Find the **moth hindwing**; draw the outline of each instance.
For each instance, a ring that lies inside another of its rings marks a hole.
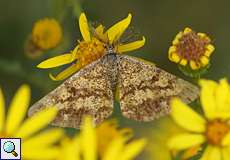
[[[71,77],[58,87],[32,106],[28,114],[31,115],[47,107],[44,106],[56,106],[59,110],[57,117],[52,124],[63,127],[70,127],[79,128],[82,121],[83,116],[88,115],[92,115],[95,124],[101,123],[105,119],[112,114],[115,89],[117,84],[118,85],[121,110],[123,115],[128,118],[140,121],[149,121],[169,113],[170,109],[169,105],[169,101],[172,97],[177,96],[188,103],[194,100],[198,95],[198,88],[190,83],[179,78],[153,65],[144,62],[138,59],[129,56],[113,54],[111,55],[108,54],[82,69]]]

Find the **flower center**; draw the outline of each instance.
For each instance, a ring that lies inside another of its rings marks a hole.
[[[200,58],[202,56],[203,56],[206,50],[206,45],[210,43],[210,40],[206,38],[203,38],[198,35],[193,31],[192,31],[188,33],[183,35],[179,40],[179,43],[177,45],[177,51],[180,57],[184,58],[188,60],[193,60],[197,62]]]
[[[207,126],[206,135],[207,139],[210,144],[216,145],[220,145],[222,140],[225,136],[230,130],[230,127],[227,122],[219,120],[218,118],[217,120],[215,120],[208,122]]]
[[[44,29],[44,30],[41,34],[41,40],[45,41],[49,41],[51,39],[52,33],[49,28],[48,28]]]
[[[104,55],[106,53],[105,44],[98,40],[99,39],[93,38],[92,39],[92,40],[88,42],[84,41],[81,41],[79,44],[78,54],[77,54],[79,62],[80,62],[82,66],[84,66],[98,59]]]

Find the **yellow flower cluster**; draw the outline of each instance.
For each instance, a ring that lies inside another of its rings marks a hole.
[[[176,36],[172,43],[172,45],[169,49],[168,54],[169,59],[173,62],[177,63],[183,66],[187,66],[187,65],[193,70],[197,70],[201,68],[206,67],[209,63],[209,58],[215,48],[214,47],[211,43],[211,39],[204,33],[197,33],[191,29],[189,28],[185,28],[183,32],[179,32]]]
[[[178,99],[174,99],[172,102],[172,110],[171,115],[174,120],[178,125],[186,130],[188,132],[177,135],[170,139],[168,146],[172,149],[179,150],[183,150],[194,147],[199,146],[205,143],[208,144],[202,156],[201,160],[230,160],[230,97],[230,86],[226,79],[222,79],[219,84],[213,81],[209,80],[200,80],[201,92],[201,97],[200,99],[204,113],[204,117],[194,111],[189,107]]]
[[[47,107],[50,109],[44,110],[25,120],[24,120],[29,105],[30,95],[30,90],[27,85],[23,85],[17,92],[11,103],[7,116],[5,119],[5,103],[3,94],[0,88],[0,138],[22,138],[22,159],[39,159],[46,160],[50,159],[57,160],[97,160],[99,157],[103,160],[115,160],[119,159],[126,160],[132,160],[142,151],[146,143],[145,139],[135,140],[130,140],[131,136],[131,130],[126,128],[118,130],[116,121],[110,121],[102,123],[98,128],[94,128],[91,118],[86,118],[83,124],[81,132],[72,139],[68,137],[64,136],[64,130],[60,129],[60,128],[44,129],[48,124],[54,120],[58,111],[55,107]],[[61,144],[57,146],[57,142],[61,142]],[[83,155],[83,159],[79,158]],[[41,129],[42,131],[38,133]]]
[[[118,131],[115,127],[113,122],[106,122],[96,129],[94,129],[91,118],[87,117],[83,124],[81,133],[72,139],[67,138],[63,140],[60,154],[58,160],[81,160],[79,159],[88,160],[96,160],[100,157],[101,160],[115,160],[119,159],[124,160],[131,160],[135,158],[143,149],[146,143],[145,139],[134,140],[130,141],[130,135],[126,136],[124,134],[127,130],[122,130]],[[111,130],[115,134],[109,135]],[[104,148],[98,148],[102,146]],[[101,137],[103,133],[103,137]],[[129,139],[129,144],[128,142]]]
[[[19,88],[12,101],[8,111],[7,117],[5,119],[5,103],[3,94],[0,88],[0,138],[22,138],[22,155],[23,159],[32,159],[36,157],[38,159],[54,159],[58,154],[59,150],[54,145],[63,135],[63,130],[55,128],[55,129],[44,130],[38,134],[37,132],[45,127],[53,120],[57,113],[57,109],[53,107],[38,113],[28,119],[24,120],[27,110],[29,106],[30,96],[30,88],[26,85],[24,85]]]
[[[145,38],[137,41],[126,44],[122,44],[118,41],[122,35],[128,27],[130,25],[132,17],[130,13],[125,19],[120,21],[114,25],[106,31],[104,31],[104,26],[100,25],[94,29],[89,28],[88,21],[84,13],[82,13],[79,18],[79,26],[83,39],[82,41],[79,41],[79,45],[76,46],[74,50],[69,53],[64,54],[56,57],[51,58],[40,63],[37,67],[40,68],[51,68],[61,66],[67,64],[74,63],[68,68],[60,73],[55,77],[51,75],[49,76],[54,80],[62,80],[68,77],[86,65],[98,59],[106,54],[107,47],[111,45],[115,48],[117,53],[119,54],[137,49],[141,47],[145,44]]]

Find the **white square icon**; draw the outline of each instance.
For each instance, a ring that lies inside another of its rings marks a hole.
[[[19,138],[0,138],[1,152],[0,156],[0,160],[21,160],[21,139]]]

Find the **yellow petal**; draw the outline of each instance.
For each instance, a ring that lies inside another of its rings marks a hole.
[[[40,147],[48,146],[53,144],[57,142],[64,134],[64,131],[61,129],[56,128],[52,129],[46,130],[28,139],[22,143],[22,148],[27,147],[35,146]]]
[[[80,141],[80,136],[76,135],[73,139],[72,147],[72,151],[73,149],[75,154],[76,152],[75,159],[72,160],[80,160],[81,158],[80,159],[81,155],[80,151],[81,153],[80,146],[81,148]]]
[[[104,26],[102,25],[100,25],[95,29],[96,35],[99,39],[105,43],[108,43],[108,37],[107,33],[104,33]]]
[[[60,153],[60,151],[58,147],[54,147],[40,148],[34,148],[32,145],[31,147],[27,147],[22,149],[22,159],[28,159],[39,160],[43,160],[56,159],[57,157]]]
[[[229,90],[229,85],[227,79],[223,78],[224,79],[221,79],[219,84],[217,88],[216,89],[216,102],[217,108],[215,108],[219,111],[223,111],[230,112],[230,108],[228,102],[229,97],[230,99],[229,95],[230,89]]]
[[[174,45],[178,45],[180,41],[179,40],[178,38],[175,38],[172,43]]]
[[[225,146],[229,146],[230,148],[230,132],[228,132],[227,136],[226,134],[222,141],[222,145]]]
[[[209,80],[200,80],[199,83],[201,87],[201,93],[200,97],[203,110],[204,110],[205,114],[208,119],[213,119],[217,117],[215,117],[216,111],[216,107],[215,96],[215,92],[217,85],[217,83],[213,81]]]
[[[81,142],[83,158],[85,160],[96,160],[97,158],[97,148],[96,135],[94,127],[93,129],[92,119],[90,117],[86,117],[83,124],[81,134]]]
[[[171,46],[169,49],[168,53],[170,54],[176,52],[177,51],[177,47],[175,46]]]
[[[191,60],[190,62],[190,66],[192,70],[196,70],[200,68],[200,67],[195,61]]]
[[[169,60],[171,60],[173,62],[178,63],[181,59],[178,55],[178,54],[174,52],[175,53],[169,53],[169,58],[168,56]]]
[[[1,89],[0,87],[0,134],[1,132],[2,131],[4,127],[5,115],[5,103],[3,93]]]
[[[192,29],[188,27],[187,26],[184,30],[184,34],[188,34],[188,33],[192,32]]]
[[[209,56],[213,53],[209,50],[206,50],[204,54],[206,57],[211,57]]]
[[[230,119],[230,112],[229,111],[225,112],[227,111],[219,111],[217,110],[214,114],[213,119],[219,119],[226,120]]]
[[[72,140],[68,140],[68,142],[62,144],[61,152],[60,153],[57,160],[80,160],[80,145],[79,143],[75,143],[77,142],[75,138]]]
[[[124,147],[124,150],[121,155],[119,159],[124,160],[128,160],[135,159],[136,156],[142,151],[146,144],[146,140],[144,139],[139,139],[141,140],[136,140],[132,142],[131,142]]]
[[[172,109],[171,114],[172,118],[174,119],[177,124],[186,129],[190,131],[197,132],[204,132],[205,130],[205,125],[206,121],[197,113],[190,108],[190,107],[185,104],[180,100],[176,98],[174,100],[173,98],[171,105]]]
[[[143,45],[144,47],[145,41],[145,37],[143,37],[142,40],[137,41],[122,45],[120,45],[117,47],[118,53],[121,53],[130,51],[135,50],[142,47]]]
[[[110,44],[111,44],[119,39],[124,32],[128,27],[130,24],[132,17],[132,16],[130,13],[125,19],[120,21],[114,25],[110,28],[109,28],[107,32]]]
[[[221,149],[218,147],[213,147],[211,151],[210,150],[209,160],[222,160],[222,159],[221,156],[222,158]]]
[[[83,13],[82,12],[79,18],[79,26],[83,39],[87,42],[89,42],[91,39],[89,29],[88,22],[85,14]]]
[[[99,25],[95,30],[97,34],[102,35],[104,32],[104,26],[103,25]]]
[[[125,141],[123,137],[119,137],[121,138],[117,138],[112,141],[105,152],[105,153],[102,159],[105,160],[115,160],[119,159],[120,156],[124,145]]]
[[[183,36],[183,32],[179,32],[175,37],[172,43],[174,46],[178,44],[180,40],[180,38]]]
[[[204,56],[202,56],[200,60],[202,64],[203,67],[207,65],[208,63],[209,65],[209,61],[208,57]]]
[[[168,146],[170,149],[181,150],[187,149],[191,147],[197,146],[205,142],[205,137],[203,135],[199,134],[194,134],[186,133],[188,134],[184,133],[186,134],[180,134],[175,136],[171,138],[170,139],[168,143]]]
[[[72,56],[71,61],[72,62],[77,59],[79,58],[77,52],[78,54],[79,45],[78,45],[72,50],[74,51],[71,51]]]
[[[230,158],[230,147],[226,148],[223,148],[222,151],[223,159],[221,160],[229,160]]]
[[[211,152],[212,148],[211,146],[207,146],[207,147],[204,152],[201,158],[201,160],[209,160],[210,150]]]
[[[26,112],[28,108],[30,100],[30,90],[29,86],[25,85],[22,85],[18,90],[15,95],[13,99],[9,108],[9,109],[6,122],[6,133],[10,135],[14,133],[16,131],[23,120],[26,114]]]
[[[178,41],[181,37],[182,39],[183,33],[184,32],[180,32],[176,35],[175,39],[178,39]]]
[[[212,53],[215,49],[216,48],[212,45],[210,44],[206,46],[206,49],[210,51]]]
[[[205,151],[202,157],[201,156],[201,160],[224,160],[220,157],[222,157],[221,150],[219,147],[209,146],[208,146]]]
[[[49,74],[50,78],[55,81],[58,81],[63,80],[67,78],[79,70],[81,67],[80,63],[75,63],[77,64],[74,64],[66,69],[60,73],[55,77],[51,74]]]
[[[208,36],[204,33],[199,33],[201,32],[197,33],[198,36],[202,38],[206,38]]]
[[[186,66],[188,61],[185,59],[181,59],[180,64],[184,66]]]
[[[203,33],[199,33],[201,32],[197,33],[198,36],[203,39],[207,41],[207,42],[211,42],[211,38],[208,36],[206,35],[208,34]]]
[[[66,54],[65,54],[51,58],[44,61],[37,65],[38,68],[42,68],[44,69],[48,68],[52,68],[67,64],[73,62],[75,59],[74,60],[72,54],[68,53]]]
[[[25,139],[26,138],[40,130],[44,127],[48,125],[49,123],[53,121],[58,111],[59,110],[55,107],[48,107],[48,108],[39,112],[35,114],[31,117],[25,121],[16,133],[16,137],[20,137]]]

